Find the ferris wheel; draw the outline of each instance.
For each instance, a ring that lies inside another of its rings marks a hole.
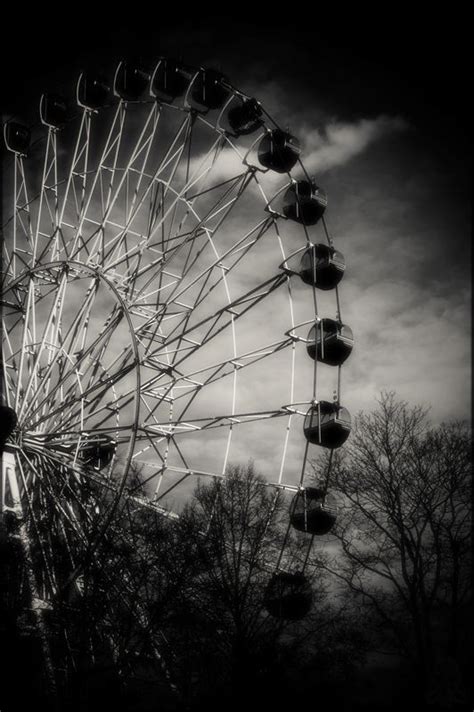
[[[0,436],[3,450],[1,509],[6,528],[18,537],[31,564],[29,584],[39,620],[61,590],[73,586],[80,592],[82,578],[124,497],[175,518],[201,478],[225,479],[229,461],[262,457],[268,464],[269,485],[295,492],[289,523],[312,536],[329,532],[335,513],[324,504],[328,481],[320,489],[305,487],[304,476],[310,443],[333,450],[343,444],[350,431],[350,416],[341,403],[341,367],[354,345],[351,329],[342,322],[338,286],[345,269],[344,257],[334,246],[325,222],[326,195],[304,168],[299,140],[278,125],[257,100],[240,91],[221,73],[160,58],[153,70],[122,60],[111,82],[84,72],[76,83],[74,109],[62,97],[44,93],[40,102],[40,125],[33,130],[13,120],[4,125],[5,144],[12,157],[6,195],[13,205],[3,235],[2,266],[3,356]],[[266,607],[278,616],[302,581],[287,572],[275,578]],[[55,530],[68,565],[60,567],[47,528]],[[320,376],[321,365],[336,374],[333,400]],[[333,302],[332,311],[319,315],[318,300],[325,292]],[[129,483],[139,473],[140,490]],[[307,369],[302,383],[300,363]],[[282,605],[281,586],[288,592]]]

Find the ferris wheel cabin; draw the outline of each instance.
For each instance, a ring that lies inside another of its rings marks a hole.
[[[307,351],[309,356],[313,359],[317,358],[318,361],[331,366],[339,366],[343,364],[352,352],[354,342],[353,333],[351,328],[333,319],[325,318],[314,325],[309,332],[307,339]]]
[[[183,67],[173,60],[162,58],[156,66],[151,79],[151,95],[160,101],[171,103],[176,99],[184,94],[189,84],[189,73],[186,72]]]
[[[43,125],[53,128],[59,128],[67,122],[68,116],[68,108],[66,100],[61,96],[54,94],[45,93],[41,96],[40,103],[40,118]]]
[[[115,73],[113,90],[115,95],[126,101],[137,101],[142,98],[149,84],[150,77],[147,71],[141,65],[125,61],[121,61],[118,66]]]
[[[297,530],[314,535],[321,536],[326,534],[331,530],[337,519],[337,512],[335,508],[327,505],[326,501],[326,494],[324,490],[314,487],[306,487],[298,492],[294,498],[290,508],[290,518],[292,526]]]
[[[345,267],[345,260],[342,253],[327,245],[323,244],[316,244],[308,248],[303,254],[300,264],[299,273],[301,278],[305,283],[326,291],[332,289],[338,285],[344,275]]]
[[[100,77],[96,77],[83,72],[79,77],[76,89],[76,98],[79,105],[84,108],[95,111],[104,106],[109,98],[110,91],[110,87],[107,81]]]
[[[110,464],[116,451],[116,444],[114,440],[108,436],[102,436],[100,440],[88,442],[84,444],[81,450],[81,458],[85,464],[91,466],[96,469],[102,469]]]
[[[26,126],[17,122],[6,122],[4,126],[4,139],[6,147],[9,151],[21,155],[26,155],[30,146],[31,134],[30,129]]]
[[[12,434],[17,424],[17,416],[15,411],[11,407],[4,405],[0,405],[0,445],[1,447]]]
[[[283,198],[283,212],[286,217],[299,223],[311,226],[316,224],[322,216],[327,206],[327,196],[324,190],[318,187],[313,181],[303,180],[293,183],[287,190]]]
[[[330,449],[334,449],[342,446],[349,436],[351,429],[351,417],[347,409],[337,404],[326,401],[319,401],[316,405],[310,408],[305,417],[303,429],[305,437],[310,443],[322,446]]]
[[[227,98],[229,93],[222,82],[226,80],[225,76],[221,73],[215,70],[201,68],[193,81],[191,93],[191,99],[199,106],[207,110],[222,108]]]
[[[295,166],[301,152],[300,144],[297,138],[286,132],[279,129],[273,129],[265,134],[261,140],[258,149],[258,159],[264,167],[279,173],[285,173],[290,171]]]
[[[231,107],[228,113],[228,121],[231,128],[236,136],[247,135],[252,133],[260,128],[263,125],[262,110],[257,100],[253,99],[240,100],[235,106]]]
[[[276,572],[271,578],[267,586],[264,597],[264,603],[265,607],[270,614],[277,618],[291,620],[300,620],[305,617],[311,608],[313,596],[311,586],[304,574],[300,572],[288,573],[290,572]]]

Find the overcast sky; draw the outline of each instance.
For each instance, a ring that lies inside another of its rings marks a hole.
[[[115,17],[95,25],[92,16],[61,24],[59,30],[50,27],[44,18],[36,25],[32,17],[20,34],[14,64],[9,53],[3,61],[4,115],[25,118],[43,90],[71,93],[73,79],[82,68],[96,67],[107,73],[119,58],[136,53],[151,59],[161,53],[180,56],[192,64],[220,67],[237,87],[261,100],[272,115],[302,140],[304,164],[328,194],[327,220],[336,244],[346,256],[347,272],[341,285],[342,319],[353,328],[357,345],[344,370],[344,403],[353,413],[371,407],[381,390],[394,390],[409,402],[431,404],[433,420],[470,417],[470,219],[466,108],[462,105],[465,77],[461,24],[452,24],[444,17],[437,23],[371,16],[370,20],[319,16],[316,10],[308,17],[298,5],[298,17],[287,19],[287,10],[281,10],[282,20],[261,15],[246,19],[234,3],[227,13],[206,16],[198,12],[184,18]],[[453,41],[448,52],[445,38]]]

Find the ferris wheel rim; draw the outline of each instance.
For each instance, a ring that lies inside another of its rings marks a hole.
[[[172,102],[160,101],[154,96],[153,100],[147,99],[141,99],[137,101],[126,100],[122,97],[103,108],[113,110],[115,116],[119,116],[121,112],[127,112],[137,106],[150,106],[149,118],[157,113],[160,115],[168,110],[186,114],[183,123],[199,123],[207,127],[219,136],[222,146],[229,147],[242,161],[247,168],[241,175],[250,176],[256,182],[270,217],[273,218],[273,224],[279,240],[283,261],[277,266],[284,276],[282,284],[286,281],[291,321],[290,328],[285,331],[286,345],[291,347],[292,355],[291,397],[287,399],[291,405],[281,407],[281,414],[288,416],[288,421],[290,425],[294,415],[303,415],[293,401],[295,358],[297,341],[305,341],[295,331],[307,322],[295,324],[293,309],[293,301],[289,276],[298,273],[287,266],[292,256],[304,249],[313,248],[307,226],[303,220],[302,227],[306,240],[306,247],[301,248],[288,255],[284,251],[278,232],[278,227],[270,205],[274,198],[269,201],[258,177],[258,173],[267,171],[270,169],[262,169],[246,162],[248,154],[261,138],[270,131],[266,121],[281,130],[277,123],[262,106],[265,119],[261,127],[262,132],[257,137],[242,159],[242,155],[234,141],[235,136],[223,127],[220,123],[225,110],[236,97],[243,99],[251,99],[227,82],[226,86],[229,90],[229,98],[222,110],[217,113],[214,123],[207,117],[208,111],[195,110],[188,102],[192,84],[196,79],[200,70],[196,70],[187,91],[184,106],[177,106]],[[283,470],[286,456],[289,434],[288,426],[277,486],[283,488],[290,488],[292,487],[283,483]],[[82,104],[83,112],[77,114],[76,119],[80,119],[81,123],[91,122],[97,112]],[[233,407],[231,416],[219,416],[217,420],[228,420],[229,436],[231,436],[233,427],[237,423],[230,419],[235,412]],[[176,200],[183,200],[192,213],[194,209],[191,199],[186,197],[186,188],[183,188],[184,196],[176,195]],[[315,402],[317,377],[317,359],[314,360],[313,397],[309,402]],[[301,489],[305,473],[305,466],[308,449],[307,444],[306,446],[299,486]],[[319,321],[316,299],[316,291],[313,286],[313,296],[315,317],[314,321],[315,325]],[[49,126],[48,140],[56,140],[56,127]],[[297,162],[307,179],[311,180],[300,157]],[[337,305],[337,314],[340,321],[340,305],[337,284],[335,290]],[[323,216],[322,222],[329,245],[332,244]],[[196,468],[187,467],[184,461],[184,467],[179,468],[184,472],[194,472]],[[291,184],[295,183],[290,170],[285,173]],[[64,195],[60,223],[66,206],[66,195]],[[127,173],[128,168],[117,167],[115,163],[115,169]],[[67,178],[55,184],[56,189],[65,183]],[[340,398],[340,367],[337,392]],[[100,168],[89,171],[97,177]],[[234,334],[234,358],[237,359],[235,344],[235,331]],[[233,330],[235,326],[233,315],[230,323]],[[225,284],[227,276],[223,269],[223,280]],[[173,192],[172,184],[168,184],[167,189]],[[135,441],[137,438],[138,428],[135,428]],[[233,371],[229,371],[225,376],[230,376]],[[162,437],[166,437],[166,432],[161,432]],[[35,202],[37,196],[31,200],[31,204]],[[234,369],[234,379],[238,369]],[[227,454],[223,462],[227,463]],[[195,376],[199,371],[190,374]],[[146,174],[142,170],[141,177]],[[81,214],[86,215],[87,209]],[[285,190],[285,185],[279,192]],[[232,303],[229,295],[228,302]],[[235,399],[235,386],[234,388],[234,401]],[[161,182],[157,178],[157,183]],[[178,422],[182,421],[181,417]]]

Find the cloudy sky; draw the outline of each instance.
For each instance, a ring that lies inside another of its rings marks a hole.
[[[304,165],[328,194],[327,221],[337,246],[346,256],[347,270],[341,289],[343,318],[353,329],[357,345],[344,370],[344,403],[353,413],[371,407],[381,390],[395,390],[408,401],[432,405],[433,420],[470,417],[470,219],[466,108],[462,105],[465,77],[462,29],[444,16],[438,21],[410,18],[320,16],[316,10],[307,17],[300,7],[294,20],[260,14],[248,18],[234,3],[227,14],[206,14],[196,11],[184,18],[115,17],[95,23],[91,16],[52,28],[43,17],[23,28],[13,65],[9,54],[3,62],[6,116],[26,117],[43,90],[71,93],[71,79],[82,69],[96,67],[107,74],[119,58],[136,54],[151,59],[161,53],[181,57],[190,63],[221,68],[236,86],[261,100],[270,113],[302,140]]]

